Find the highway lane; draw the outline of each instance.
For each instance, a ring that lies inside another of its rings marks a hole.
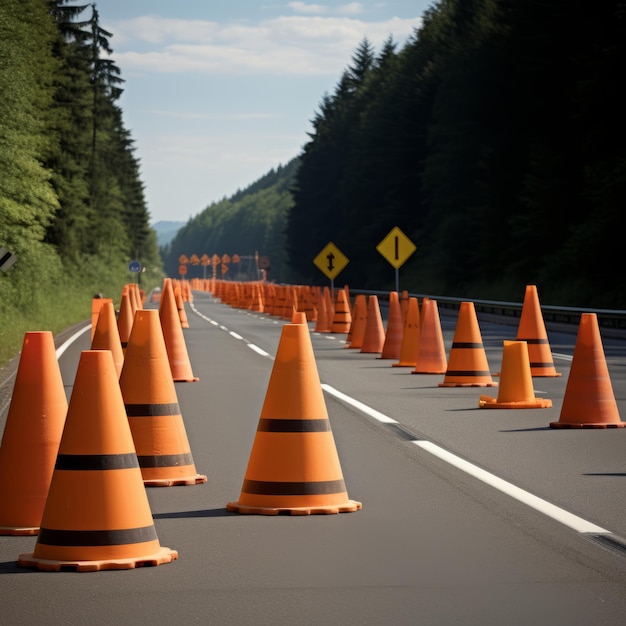
[[[175,384],[197,469],[210,478],[205,485],[147,490],[161,544],[180,551],[179,561],[154,568],[89,574],[32,572],[15,566],[18,553],[32,550],[34,537],[0,537],[0,588],[3,619],[12,624],[53,623],[199,623],[410,624],[554,624],[621,624],[626,606],[626,556],[496,490],[419,447],[412,440],[431,442],[620,536],[626,536],[623,519],[624,429],[569,431],[546,429],[557,418],[568,369],[568,359],[556,362],[563,378],[534,380],[536,388],[554,401],[553,409],[500,411],[476,409],[479,393],[497,393],[497,389],[438,389],[439,376],[413,375],[374,356],[344,349],[340,337],[311,333],[321,381],[399,422],[391,427],[327,394],[326,401],[349,496],[364,503],[361,511],[330,516],[292,517],[245,516],[226,512],[224,504],[238,497],[284,321],[223,306],[206,294],[197,294],[187,309],[190,326],[184,333],[197,382]],[[60,358],[69,395],[80,350],[87,347],[88,334],[77,339]],[[491,367],[497,372],[502,335],[515,329],[490,327],[482,331]],[[455,319],[442,317],[447,346],[453,333]],[[558,337],[559,350],[573,349],[573,336]],[[616,389],[623,388],[619,354],[615,356]]]

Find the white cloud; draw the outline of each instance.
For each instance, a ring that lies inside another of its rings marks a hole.
[[[340,15],[353,15],[362,13],[364,10],[364,6],[358,2],[354,2],[340,6],[336,8],[332,8],[327,5],[317,4],[312,4],[300,1],[289,2],[288,5],[294,12],[302,14],[317,15],[329,14],[332,13]]]
[[[170,19],[153,16],[145,16],[108,25],[116,34],[116,52],[112,55],[124,72],[174,73],[181,72],[204,74],[257,75],[336,75],[345,68],[359,43],[366,37],[375,46],[379,46],[391,35],[397,41],[403,41],[419,26],[421,18],[406,19],[392,18],[383,22],[367,22],[349,17],[284,16],[254,24],[236,23],[219,24],[209,21]],[[360,10],[359,2],[343,6],[345,12],[349,6],[354,11]]]
[[[321,14],[328,13],[328,7],[325,5],[315,4],[311,4],[304,2],[291,2],[287,5],[296,12],[304,14]]]

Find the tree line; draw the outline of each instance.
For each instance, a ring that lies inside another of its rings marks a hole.
[[[338,279],[359,287],[377,289],[393,286],[394,271],[375,250],[378,243],[396,225],[417,245],[417,251],[400,270],[402,286],[414,292],[520,301],[526,284],[537,284],[544,303],[626,309],[626,282],[622,273],[620,214],[626,200],[626,127],[619,93],[626,48],[626,2],[611,0],[589,8],[581,2],[493,0],[440,0],[424,12],[422,25],[400,51],[390,38],[379,53],[364,39],[331,95],[325,96],[313,121],[313,133],[302,154],[286,228],[288,262],[299,281],[320,280],[311,260],[328,241],[333,241],[351,261]]]
[[[124,80],[111,55],[110,34],[101,26],[96,4],[72,6],[65,0],[0,0],[0,244],[17,257],[17,262],[4,274],[0,274],[0,317],[3,328],[22,329],[25,324],[43,326],[52,307],[61,299],[58,324],[85,319],[94,292],[104,292],[108,297],[119,298],[123,285],[135,279],[128,271],[129,260],[138,259],[148,270],[145,281],[161,282],[162,266],[155,234],[151,227],[133,138],[124,123],[119,101]]]
[[[538,284],[543,303],[604,308],[626,308],[626,289],[621,267],[620,211],[626,200],[626,136],[620,95],[626,45],[626,2],[610,0],[588,10],[582,3],[553,0],[439,0],[424,13],[422,23],[401,48],[389,37],[378,53],[366,38],[359,44],[332,94],[324,94],[312,120],[312,130],[288,182],[288,197],[258,196],[260,180],[244,200],[241,195],[210,206],[193,220],[168,249],[168,271],[175,273],[178,254],[239,252],[243,241],[251,248],[262,247],[268,231],[256,233],[253,216],[274,216],[263,223],[276,230],[274,241],[285,246],[273,252],[271,280],[322,285],[328,280],[313,264],[314,257],[332,241],[350,261],[336,280],[357,288],[392,289],[396,272],[375,248],[396,225],[418,248],[400,269],[401,287],[416,293],[521,301],[526,284]]]

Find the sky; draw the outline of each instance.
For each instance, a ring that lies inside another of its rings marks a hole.
[[[421,15],[433,3],[425,0],[400,0],[349,2],[328,0],[320,3],[280,0],[102,0],[96,3],[101,26],[111,33],[112,58],[121,71],[124,91],[119,101],[125,125],[135,143],[151,224],[161,221],[187,221],[213,203],[229,197],[300,154],[312,129],[311,123],[325,94],[332,95],[360,43],[367,38],[377,54],[391,35],[399,51],[421,23]],[[86,10],[80,18],[89,19]]]

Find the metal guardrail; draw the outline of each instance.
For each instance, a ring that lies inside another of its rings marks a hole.
[[[600,309],[565,307],[546,305],[540,305],[545,323],[555,323],[578,326],[582,313],[596,313],[599,326],[606,329],[620,329],[626,331],[626,310]],[[522,303],[484,300],[468,298],[458,298],[428,294],[409,293],[407,297],[417,297],[419,301],[426,297],[436,300],[439,308],[458,310],[462,302],[467,301],[473,302],[477,312],[487,313],[506,318],[519,319],[522,308]],[[376,295],[381,302],[386,302],[389,298],[389,291],[360,290],[350,288],[350,294]]]

